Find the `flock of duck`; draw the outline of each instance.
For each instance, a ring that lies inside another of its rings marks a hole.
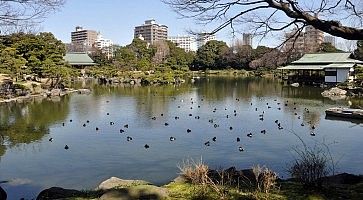
[[[292,105],[294,106],[293,110],[297,111],[296,103],[294,102],[289,105],[289,101],[284,102],[284,104],[280,103],[275,99],[274,101],[277,106],[277,110],[281,110],[283,105],[286,107]],[[213,143],[211,142],[217,142],[217,137],[213,137],[210,142],[209,140],[205,142],[204,141],[204,145],[208,147]],[[276,119],[274,122],[276,125],[278,130],[282,130],[284,129],[280,121]],[[125,133],[127,128],[129,128],[129,124],[124,124],[120,130],[119,128],[119,133]],[[213,125],[214,128],[218,128],[221,126],[216,123],[214,119],[209,119],[208,122]],[[258,116],[260,121],[265,121],[265,111],[263,111]],[[267,110],[274,108],[270,103],[266,103]],[[133,140],[132,136],[127,136],[126,139],[128,142],[132,142]],[[251,132],[245,135],[249,138],[252,138],[254,134]],[[238,149],[241,152],[245,151],[244,146],[239,146]],[[88,119],[82,126],[87,127],[90,122]],[[172,142],[176,140],[176,138],[172,136],[168,139]],[[145,150],[150,148],[150,144],[145,144],[144,146]],[[302,117],[296,112],[294,114],[299,120]],[[241,142],[241,138],[237,137],[235,142],[240,143]],[[159,119],[154,115],[151,120],[157,121]],[[261,134],[265,134],[268,132],[264,129],[260,131]],[[309,109],[304,108],[304,113],[310,113]],[[197,103],[191,97],[191,105]],[[237,110],[233,110],[233,116],[237,116]],[[186,129],[186,133],[191,133],[192,131],[190,128]],[[114,126],[115,124],[112,120],[109,123],[110,126]],[[67,150],[71,147],[65,144],[64,149]],[[100,127],[95,127],[95,131],[98,132],[100,131]],[[179,121],[180,117],[179,116],[175,116],[174,119]],[[216,114],[217,108],[215,108],[211,111]],[[313,131],[309,134],[312,136],[315,136],[315,133]],[[198,120],[200,119],[200,116],[195,116],[194,118]],[[169,123],[165,122],[163,126],[169,126]],[[311,130],[315,130],[315,126],[311,125]],[[231,132],[234,128],[230,125],[229,129]],[[232,116],[226,114],[226,118],[228,119]],[[49,138],[49,142],[53,142],[53,138]],[[260,110],[256,107],[254,110],[257,112]],[[188,114],[189,117],[193,117],[194,114]],[[74,121],[70,118],[69,123],[71,123]],[[63,121],[62,126],[67,126]],[[165,115],[163,113],[159,115],[162,117]],[[305,126],[305,124],[301,122],[301,126]],[[240,99],[236,98],[235,101],[240,101]],[[180,102],[184,103],[184,100],[180,100]],[[197,108],[202,108],[199,104]],[[111,113],[106,113],[107,117]],[[251,106],[254,106],[253,103],[250,103]],[[194,107],[190,107],[191,111]],[[227,107],[223,110],[227,111]],[[176,107],[181,108],[181,105]],[[205,101],[202,98],[201,101]],[[108,103],[110,101],[105,101]],[[176,100],[176,98],[173,99]],[[312,122],[307,122],[310,123]]]

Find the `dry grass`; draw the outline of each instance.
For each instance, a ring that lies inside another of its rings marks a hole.
[[[268,168],[264,166],[262,167],[258,165],[257,166],[253,166],[252,169],[255,176],[256,182],[256,186],[257,192],[262,192],[267,194],[271,192],[270,191],[276,188],[277,180],[278,176],[275,172]]]

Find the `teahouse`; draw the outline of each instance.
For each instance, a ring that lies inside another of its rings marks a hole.
[[[87,53],[67,53],[64,58],[66,62],[67,62],[73,67],[80,68],[84,68],[84,67],[97,65],[88,55]]]
[[[355,60],[350,58],[351,53],[317,53],[315,54],[306,54],[300,59],[294,62],[287,66],[278,68],[282,70],[283,78],[292,82],[304,83],[309,84],[318,84],[325,83],[332,84],[345,82],[354,80],[354,70],[357,65],[363,65],[363,61]]]

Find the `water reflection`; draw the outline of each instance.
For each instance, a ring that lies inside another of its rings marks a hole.
[[[49,127],[54,124],[63,121],[67,116],[69,112],[69,97],[62,97],[61,101],[53,101],[48,99],[40,100],[35,100],[29,103],[19,104],[14,103],[2,105],[0,107],[0,130],[1,138],[0,155],[3,155],[8,147],[10,148],[19,144],[27,144],[41,140],[46,134],[49,134]]]

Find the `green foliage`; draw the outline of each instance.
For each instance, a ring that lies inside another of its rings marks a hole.
[[[335,47],[330,43],[322,43],[319,48],[318,52],[325,53],[336,53],[343,52],[342,50],[338,49]]]
[[[357,48],[354,52],[354,58],[360,60],[362,60],[363,62],[363,40],[359,40],[358,42],[357,40]]]
[[[220,41],[213,40],[208,42],[199,49],[198,49],[195,60],[194,61],[194,65],[192,68],[197,70],[214,69],[220,69],[221,66],[223,66],[223,55],[228,51],[228,47],[226,43],[221,41]]]
[[[30,34],[18,33],[16,34],[1,36],[0,40],[1,58],[0,70],[7,72],[13,76],[17,77],[22,74],[32,73],[40,77],[47,77],[60,79],[63,78],[68,77],[69,74],[66,67],[68,67],[64,61],[65,47],[63,43],[55,38],[53,34],[49,33]]]

